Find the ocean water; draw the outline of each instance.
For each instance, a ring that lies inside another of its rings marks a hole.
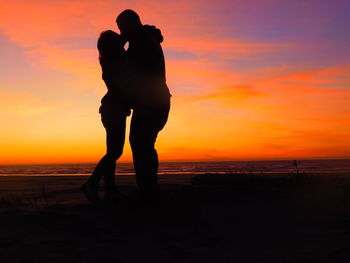
[[[161,162],[159,166],[159,174],[192,174],[215,173],[269,173],[273,174],[278,173],[289,173],[294,172],[298,169],[299,172],[305,172],[310,174],[317,173],[350,175],[350,160],[300,160],[296,161],[297,167],[293,160],[279,160],[275,161],[235,161],[213,162]],[[4,165],[0,166],[0,176],[79,176],[90,175],[96,164],[45,164],[43,165]],[[132,163],[117,163],[117,174],[123,174],[128,175],[134,174]]]

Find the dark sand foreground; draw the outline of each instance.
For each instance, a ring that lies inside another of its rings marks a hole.
[[[318,176],[285,177],[227,176],[201,176],[193,179],[193,184],[189,184],[193,175],[164,175],[159,177],[162,184],[163,198],[159,206],[146,206],[136,202],[111,206],[89,204],[79,192],[80,185],[85,181],[86,177],[0,177],[0,262],[166,262],[343,262],[350,262],[350,177]],[[136,190],[134,178],[130,176],[118,177],[122,192],[128,195]]]

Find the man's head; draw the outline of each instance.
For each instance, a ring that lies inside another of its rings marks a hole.
[[[129,37],[140,28],[142,27],[142,24],[140,18],[136,12],[132,10],[128,9],[120,13],[117,18],[116,21],[122,35],[123,35],[127,38]]]

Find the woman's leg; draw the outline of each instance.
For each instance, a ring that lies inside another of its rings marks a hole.
[[[102,122],[106,130],[106,136],[107,152],[98,163],[92,174],[93,175],[89,178],[89,182],[97,186],[102,176],[104,177],[106,191],[112,191],[116,189],[115,180],[115,176],[116,162],[122,154],[125,140],[125,136],[126,116],[121,114],[114,114],[101,112],[101,116]]]

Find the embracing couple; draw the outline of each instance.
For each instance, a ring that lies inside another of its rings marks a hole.
[[[122,155],[125,138],[126,118],[132,113],[129,139],[132,151],[137,184],[138,184],[140,196],[146,200],[156,200],[159,195],[159,186],[157,181],[158,163],[158,157],[155,144],[158,133],[166,124],[170,107],[170,93],[166,84],[164,55],[160,44],[163,40],[160,30],[153,26],[143,25],[137,13],[131,10],[124,10],[116,19],[120,34],[110,30],[102,32],[98,40],[98,47],[100,64],[102,68],[102,77],[107,87],[107,92],[101,101],[100,111],[102,123],[106,130],[107,151],[96,167],[86,183],[82,187],[82,191],[89,201],[94,202],[99,201],[98,189],[99,181],[103,176],[105,185],[105,192],[104,201],[115,203],[122,197],[115,182],[116,161]],[[126,52],[124,48],[127,41],[129,46]]]

